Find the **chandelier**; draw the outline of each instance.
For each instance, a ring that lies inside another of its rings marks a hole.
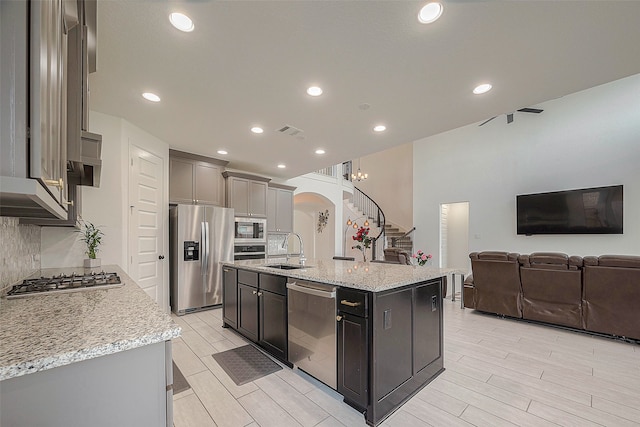
[[[362,173],[361,169],[360,168],[360,157],[358,160],[358,168],[356,174],[352,173],[351,176],[351,180],[354,181],[362,181],[367,179],[368,178],[368,174],[366,173]]]

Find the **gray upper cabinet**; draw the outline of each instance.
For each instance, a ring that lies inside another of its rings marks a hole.
[[[77,22],[77,7],[72,3],[60,0],[27,2],[0,2],[0,89],[2,102],[0,108],[0,148],[2,152],[0,163],[0,213],[5,216],[67,219],[67,184],[66,180],[67,132],[66,114],[67,104],[67,33]]]
[[[277,184],[269,184],[267,204],[267,228],[269,232],[273,232],[286,233],[293,232],[293,192],[296,188]]]
[[[169,191],[170,203],[193,204],[200,204],[224,206],[225,194],[224,183],[222,173],[227,162],[216,159],[195,155],[174,150],[170,150],[170,184]]]
[[[88,58],[88,32],[96,36],[95,25],[95,0],[62,0],[63,16],[63,31],[66,37],[65,74],[66,87],[62,91],[62,110],[60,128],[66,130],[66,138],[62,139],[61,151],[66,144],[66,167],[63,171],[63,180],[66,176],[66,194],[68,202],[61,201],[67,208],[67,215],[64,219],[48,218],[21,218],[20,224],[34,224],[44,226],[58,226],[79,227],[78,220],[81,214],[81,186],[90,186],[99,187],[102,162],[101,157],[102,136],[88,131],[88,74],[96,69],[90,70],[87,64]],[[41,3],[37,6],[41,8],[47,7],[46,3]],[[34,143],[39,138],[33,135]],[[36,108],[33,102],[31,108]]]
[[[224,183],[222,175],[223,169],[217,165],[201,162],[195,163],[195,183],[194,188],[196,203],[209,204],[220,206],[224,206],[225,201],[224,194]]]
[[[40,180],[58,202],[62,204],[66,187],[66,102],[67,32],[65,20],[64,3],[60,0],[30,2],[30,108],[30,177]]]
[[[258,176],[248,175],[248,174],[226,171],[223,175],[227,180],[227,207],[234,208],[236,216],[261,217],[267,217],[267,184],[270,179]]]

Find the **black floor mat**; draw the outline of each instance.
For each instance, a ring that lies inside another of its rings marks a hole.
[[[282,367],[254,347],[250,345],[240,347],[212,355],[212,356],[236,384],[240,386],[247,383],[282,369]]]
[[[173,361],[173,393],[175,395],[190,388],[190,386],[186,379],[177,366]]]

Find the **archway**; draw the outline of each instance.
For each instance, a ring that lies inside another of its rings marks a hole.
[[[294,195],[294,231],[298,233],[303,239],[305,247],[305,255],[307,258],[330,259],[334,256],[335,248],[335,215],[336,209],[333,202],[321,194],[310,192],[305,192]],[[318,223],[321,217],[326,215],[327,220],[323,225]],[[291,243],[295,240],[291,238]]]

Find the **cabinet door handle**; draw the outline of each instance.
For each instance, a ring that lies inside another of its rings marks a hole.
[[[164,255],[159,255],[158,259],[161,260],[163,260],[165,258]]]
[[[356,307],[361,305],[361,303],[359,302],[353,302],[346,300],[341,300],[341,304],[344,305],[351,307]]]
[[[74,202],[73,200],[69,201],[64,201],[63,199],[62,204],[64,204],[70,206],[74,206]]]
[[[232,270],[224,268],[223,267],[223,271],[225,272],[229,272]]]
[[[255,295],[257,294],[257,291],[256,292],[255,290],[251,292]]]
[[[61,188],[65,185],[64,184],[63,178],[61,178],[57,180],[47,179],[45,179],[43,180],[46,185],[50,186],[54,186],[60,188]]]
[[[341,315],[337,315],[336,317],[336,321],[339,322],[341,321],[343,317]]]
[[[257,294],[259,297],[262,296],[263,293],[262,292],[258,292]]]

